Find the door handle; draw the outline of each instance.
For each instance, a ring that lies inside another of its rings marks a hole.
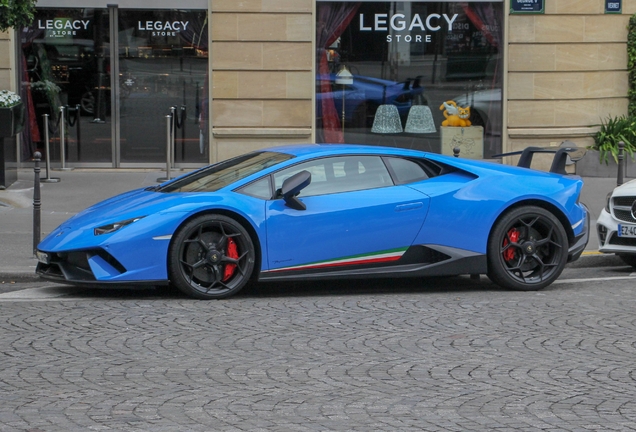
[[[423,203],[421,202],[414,202],[416,203],[411,203],[398,205],[396,206],[395,211],[399,212],[404,211],[414,210],[423,207]]]

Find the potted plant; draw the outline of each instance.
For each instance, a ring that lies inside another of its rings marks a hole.
[[[625,156],[629,155],[633,160],[636,147],[636,117],[617,116],[608,118],[606,122],[601,123],[599,131],[595,134],[594,139],[595,144],[591,149],[599,151],[599,162],[609,164],[610,156],[618,163],[618,143],[622,141],[625,145]]]
[[[632,116],[618,116],[608,118],[599,125],[599,129],[594,136],[594,145],[587,147],[587,151],[584,157],[577,161],[576,166],[576,173],[583,176],[592,177],[615,177],[617,172],[618,165],[618,143],[622,141],[625,145],[624,150],[624,154],[625,174],[633,177],[636,166],[633,162],[636,149],[636,117]]]
[[[25,116],[24,104],[22,102],[20,96],[13,92],[5,90],[0,90],[0,138],[9,137],[14,136],[21,132],[24,126]]]

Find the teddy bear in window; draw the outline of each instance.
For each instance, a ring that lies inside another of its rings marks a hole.
[[[442,126],[459,127],[467,127],[472,125],[471,121],[469,120],[470,114],[470,107],[461,107],[457,105],[455,101],[446,101],[440,106],[440,110],[444,110],[443,114],[447,120],[442,121]]]

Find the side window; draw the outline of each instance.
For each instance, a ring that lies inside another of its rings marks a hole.
[[[274,174],[275,190],[277,191],[281,188],[283,183],[287,178],[291,177],[301,171],[308,171],[311,175],[311,183],[300,194],[304,196],[311,195],[317,195],[329,192],[321,192],[327,183],[327,174],[326,170],[325,159],[314,161],[299,164]]]
[[[238,192],[243,194],[262,199],[267,200],[271,199],[271,186],[270,175],[266,176],[266,177],[251,183],[239,189]]]
[[[385,159],[395,177],[397,183],[402,184],[411,183],[429,178],[423,166],[411,160],[392,157],[390,157]]]
[[[390,175],[381,158],[376,156],[339,156],[319,159],[299,164],[274,174],[275,188],[279,189],[285,179],[303,170],[309,171],[312,175],[310,185],[301,191],[300,196],[310,196],[370,189],[394,185]]]

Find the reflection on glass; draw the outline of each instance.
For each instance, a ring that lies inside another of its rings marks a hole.
[[[351,142],[383,145],[390,139],[391,145],[441,153],[442,141],[451,135],[440,127],[444,117],[439,107],[446,101],[454,101],[462,107],[471,106],[471,124],[483,127],[482,138],[479,143],[486,158],[501,151],[501,129],[502,47],[504,1],[461,2],[447,1],[386,2],[380,1],[346,2],[316,2],[317,31],[316,134],[317,142]],[[405,133],[387,137],[385,133],[396,133],[397,122],[393,122],[394,127],[374,125],[377,120],[389,120],[389,115],[378,110],[383,104],[396,107],[402,125],[409,126]],[[353,84],[344,88],[335,84],[335,75],[344,63],[353,75]],[[344,133],[341,123],[345,119]]]
[[[60,107],[66,107],[66,161],[71,162],[91,161],[96,162],[110,162],[112,153],[110,119],[110,97],[109,18],[107,9],[53,9],[39,8],[31,25],[22,29],[21,38],[21,74],[22,78],[21,97],[26,101],[28,121],[22,136],[22,159],[29,159],[36,149],[44,154],[46,149],[43,114],[49,114],[50,159],[59,162],[61,154],[59,144]]]
[[[165,138],[165,116],[171,112],[171,107],[175,107],[176,122],[174,163],[204,163],[208,161],[207,126],[207,64],[208,59],[206,10],[141,10],[119,9],[119,95],[121,122],[121,162],[161,162],[166,160]]]

